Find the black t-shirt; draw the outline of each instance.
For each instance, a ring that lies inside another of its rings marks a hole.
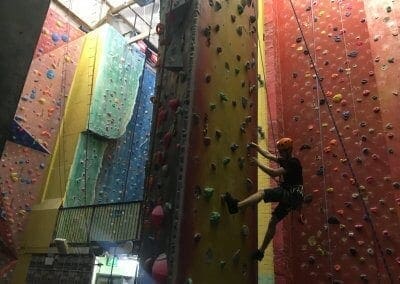
[[[283,173],[283,178],[282,187],[291,187],[297,185],[303,185],[302,167],[300,162],[297,158],[293,157],[291,157],[288,159],[279,158],[278,161],[279,165],[285,169],[286,173],[284,175]]]

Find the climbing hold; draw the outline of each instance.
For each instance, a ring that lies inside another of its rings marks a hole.
[[[386,9],[386,10],[389,14],[392,10],[391,6],[387,6]]]
[[[361,224],[355,224],[354,226],[357,230],[361,230],[363,227],[363,225]]]
[[[316,260],[314,256],[312,255],[310,256],[309,256],[308,260],[309,264],[314,264]]]
[[[342,117],[346,122],[350,117],[350,111],[343,111],[342,113]]]
[[[243,237],[247,237],[249,234],[249,227],[247,225],[243,225],[241,228],[241,234]]]
[[[49,79],[53,79],[55,76],[55,71],[51,69],[49,69],[46,73],[47,78]]]
[[[226,261],[221,260],[220,263],[220,267],[222,270],[225,266],[226,265]]]
[[[222,7],[221,3],[217,1],[215,1],[214,8],[214,9],[216,12],[219,11]]]
[[[210,187],[206,187],[202,192],[203,192],[203,195],[206,200],[210,200],[210,199],[212,196],[215,190],[215,189]]]
[[[240,36],[242,36],[243,32],[243,26],[238,26],[236,29],[237,34]],[[246,64],[246,69],[249,70],[250,68],[247,69],[247,65]]]
[[[230,158],[228,157],[224,157],[223,160],[223,165],[225,166],[229,164],[230,160]]]
[[[163,254],[160,254],[154,262],[152,268],[152,276],[154,280],[158,283],[166,283],[168,274],[168,269],[167,256],[164,252]]]
[[[222,133],[221,130],[216,130],[215,132],[215,136],[217,140],[221,137]]]
[[[368,280],[368,278],[366,274],[360,274],[360,279],[367,282]]]
[[[358,53],[358,51],[354,50],[350,52],[346,55],[349,57],[353,58],[357,57]]]
[[[335,271],[340,271],[341,267],[339,264],[335,264],[334,267]]]
[[[355,256],[357,253],[357,251],[355,247],[351,247],[350,246],[349,251],[352,256]]]
[[[195,233],[194,237],[193,238],[196,243],[200,241],[201,239],[201,234],[199,233]]]
[[[209,146],[211,143],[211,138],[206,136],[207,137],[203,137],[203,142],[205,146]]]
[[[374,255],[374,250],[372,248],[368,248],[367,251],[368,254],[370,255]]]
[[[336,103],[342,102],[341,101],[343,98],[342,94],[338,94],[340,93],[336,94],[333,98],[333,101]]]
[[[231,144],[230,148],[232,152],[235,152],[239,147],[239,145],[235,143]]]
[[[339,219],[335,216],[330,216],[327,221],[329,224],[340,224],[340,223]]]
[[[151,214],[151,220],[153,225],[157,227],[160,226],[164,218],[164,211],[161,205],[157,205],[153,210]]]
[[[220,219],[221,217],[219,212],[214,211],[210,213],[210,219],[209,217],[210,223],[215,225],[219,223],[220,221]]]
[[[223,94],[225,93],[220,92],[219,95],[221,101],[228,101],[228,99],[227,95]]]
[[[210,110],[212,110],[212,111],[216,109],[216,104],[212,103],[209,104]]]
[[[244,11],[244,7],[242,5],[238,4],[237,7],[238,14],[241,15]]]
[[[373,110],[373,112],[376,113],[380,112],[380,107],[376,106],[378,107],[374,107]]]
[[[389,237],[389,231],[387,230],[383,230],[382,233],[385,237]]]
[[[389,248],[386,248],[385,251],[387,255],[392,255],[393,254],[393,250]]]

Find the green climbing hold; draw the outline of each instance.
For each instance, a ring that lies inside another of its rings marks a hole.
[[[238,14],[241,15],[244,11],[244,9],[242,5],[238,4],[237,7]]]
[[[220,92],[219,95],[221,101],[228,101],[228,98],[224,93]]]
[[[221,217],[219,212],[213,211],[212,213],[211,211],[210,217],[209,219],[211,224],[218,224],[220,220],[220,216]]]
[[[230,159],[229,157],[228,157],[224,157],[223,161],[223,165],[226,166],[228,163],[229,165]]]
[[[203,195],[206,200],[210,200],[211,196],[212,197],[214,190],[215,192],[214,188],[208,187],[206,187],[203,191]]]

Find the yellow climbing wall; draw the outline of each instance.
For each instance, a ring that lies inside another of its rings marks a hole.
[[[228,190],[237,198],[243,199],[257,190],[257,167],[249,164],[247,144],[257,140],[257,34],[256,8],[254,1],[182,1],[161,2],[161,20],[164,26],[160,39],[160,68],[157,82],[155,102],[155,123],[152,139],[151,163],[146,188],[141,257],[152,276],[159,283],[255,283],[257,278],[257,262],[251,260],[251,253],[257,249],[257,208],[250,208],[236,215],[230,215],[220,196]],[[168,279],[157,268],[168,263]],[[150,269],[154,256],[158,256],[156,260]]]
[[[257,83],[256,74],[257,46],[256,21],[253,17],[257,12],[250,2],[243,1],[217,2],[201,2],[200,9],[196,79],[194,90],[193,114],[199,116],[199,123],[192,124],[189,141],[188,164],[186,170],[186,179],[184,217],[186,219],[181,229],[180,242],[181,246],[180,263],[181,274],[197,283],[255,283],[257,262],[251,260],[251,254],[256,248],[256,207],[248,209],[236,215],[230,215],[220,199],[220,195],[228,191],[238,198],[243,199],[257,190],[256,167],[248,164],[246,144],[256,140],[257,118]],[[210,197],[208,190],[214,191]],[[194,236],[201,236],[200,240]]]
[[[257,9],[258,13],[258,57],[258,72],[259,76],[263,81],[263,83],[259,84],[258,95],[258,125],[262,131],[258,138],[258,144],[265,149],[267,149],[268,145],[265,134],[268,133],[268,115],[267,94],[265,86],[266,68],[269,68],[266,63],[265,52],[265,46],[263,38],[264,32],[264,8],[263,1],[259,1]],[[258,264],[258,283],[263,284],[270,283],[274,283],[273,243],[272,241],[265,253],[264,259]],[[271,202],[258,207],[258,247],[262,246],[261,245],[267,229],[269,220],[271,216]],[[269,176],[259,169],[258,174],[258,190],[268,188],[270,184]],[[262,155],[258,155],[258,159],[267,165],[268,161]]]

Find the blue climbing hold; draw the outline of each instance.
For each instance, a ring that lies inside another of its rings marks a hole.
[[[347,121],[350,117],[350,111],[343,111],[342,114],[343,119]]]
[[[52,37],[53,42],[57,42],[61,39],[60,38],[59,34],[55,33],[53,33],[51,39]]]
[[[46,74],[47,78],[52,79],[55,77],[55,71],[51,69],[49,69]]]
[[[36,97],[36,91],[34,88],[32,91],[31,89],[30,97],[31,99],[35,99]]]
[[[67,42],[69,41],[69,36],[67,34],[63,34],[61,37],[62,41]]]

